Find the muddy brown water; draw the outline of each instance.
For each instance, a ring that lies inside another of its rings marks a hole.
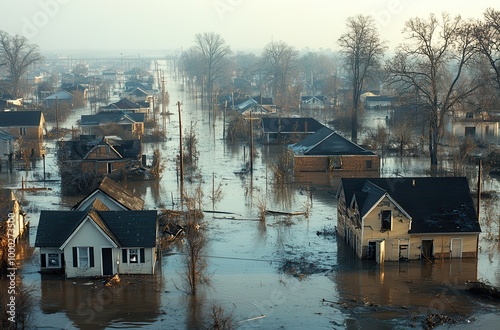
[[[171,103],[182,101],[183,127],[193,126],[198,133],[199,167],[193,183],[186,181],[187,190],[192,192],[201,181],[204,194],[204,209],[225,211],[233,214],[206,213],[204,218],[210,243],[208,256],[210,285],[202,285],[196,297],[186,295],[183,277],[182,252],[175,248],[163,254],[155,276],[130,276],[122,278],[124,285],[116,287],[105,287],[100,279],[64,279],[59,276],[39,274],[38,252],[22,262],[21,278],[24,284],[34,287],[34,304],[32,326],[41,329],[105,329],[109,328],[194,329],[201,327],[211,304],[221,305],[227,313],[232,313],[239,329],[344,329],[377,328],[382,329],[422,327],[425,316],[430,314],[449,315],[458,323],[442,327],[474,328],[479,327],[493,328],[499,323],[498,303],[469,294],[465,289],[465,281],[481,279],[500,287],[499,243],[488,233],[498,233],[498,211],[495,203],[492,210],[485,211],[483,218],[492,218],[488,225],[483,223],[478,260],[444,260],[429,264],[419,261],[388,263],[381,267],[370,261],[361,261],[333,235],[317,235],[334,230],[336,222],[335,187],[318,187],[309,195],[310,184],[299,184],[282,188],[273,186],[268,165],[280,150],[277,146],[258,146],[253,177],[233,174],[248,160],[248,148],[242,144],[228,145],[222,139],[222,115],[218,115],[214,125],[207,109],[178,81],[168,80]],[[144,152],[150,156],[155,148],[160,148],[165,167],[161,182],[126,182],[127,187],[144,197],[148,209],[179,207],[179,188],[177,180],[175,158],[178,151],[178,118],[175,113],[165,119],[168,142],[145,145]],[[51,190],[23,193],[31,223],[30,242],[34,242],[39,211],[43,209],[67,210],[82,197],[61,197],[59,183],[46,181],[45,186]],[[425,175],[428,164],[427,158],[402,158],[387,155],[383,162],[382,175]],[[19,188],[22,175],[33,181],[43,172],[40,161],[32,172],[1,172],[0,177],[4,186]],[[287,211],[302,211],[310,204],[309,216],[267,216],[265,223],[256,221],[262,202],[269,209]],[[54,143],[47,142],[46,168],[57,178]],[[222,185],[223,198],[212,207],[212,176],[216,186]],[[498,180],[490,177],[485,183],[485,189],[499,190]],[[385,113],[371,113],[370,123],[385,122]],[[325,122],[329,114],[317,113],[319,120]],[[68,126],[80,115],[80,111],[69,119]],[[32,182],[36,187],[44,186],[43,182]],[[171,105],[168,109],[173,112],[177,109]]]

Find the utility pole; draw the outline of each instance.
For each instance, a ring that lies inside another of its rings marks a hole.
[[[179,100],[177,103],[178,108],[179,122],[179,152],[180,160],[179,158],[180,170],[180,184],[181,194],[180,192],[181,199],[181,203],[182,205],[183,193],[184,171],[183,151],[183,147],[182,138],[183,140],[182,133],[182,121],[181,108],[181,104]]]
[[[56,119],[56,130],[58,133],[59,129],[58,112],[58,97],[57,95],[55,99],[55,103]]]
[[[477,215],[478,223],[480,220],[481,198],[482,182],[482,159],[479,159],[478,179],[478,184],[477,191],[478,189],[477,198]]]

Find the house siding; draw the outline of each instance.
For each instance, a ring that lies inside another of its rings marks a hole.
[[[400,243],[408,244],[408,260],[422,259],[422,240],[431,240],[433,243],[432,257],[436,258],[442,258],[447,259],[453,257],[450,248],[452,239],[460,239],[461,258],[477,258],[477,246],[478,234],[472,233],[414,234],[407,233],[410,229],[410,219],[407,217],[386,197],[369,213],[365,217],[360,229],[357,225],[355,214],[346,204],[344,191],[342,189],[339,194],[339,198],[337,210],[337,234],[345,240],[348,245],[356,251],[357,256],[361,259],[365,259],[369,258],[369,242],[384,242],[385,246],[384,253],[384,261],[398,261],[400,258]],[[382,230],[381,212],[389,209],[392,213],[391,230]]]
[[[144,255],[145,259],[143,263],[127,263],[129,262],[124,263],[121,259],[122,254],[122,249],[114,249],[113,257],[119,256],[120,262],[118,268],[118,272],[121,274],[153,274],[155,270],[156,260],[156,248],[144,248]],[[138,246],[137,249],[141,249]]]
[[[331,169],[331,172],[349,171],[356,172],[356,171],[363,172],[379,172],[380,168],[380,157],[377,155],[352,155],[330,156],[310,156],[294,155],[294,167],[295,173],[306,172],[329,172]],[[341,166],[338,168],[331,168],[331,161],[332,157],[339,157]],[[371,167],[367,167],[367,161],[371,161]]]
[[[66,261],[65,271],[68,278],[81,277],[98,276],[102,276],[101,248],[111,246],[111,244],[91,222],[89,219],[83,225],[76,233],[65,247],[64,249],[64,253]],[[73,247],[94,247],[94,267],[82,268],[74,267],[72,262],[73,254]]]

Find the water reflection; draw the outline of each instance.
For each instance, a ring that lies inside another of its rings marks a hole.
[[[338,263],[342,268],[332,279],[337,285],[340,295],[345,301],[358,302],[361,308],[357,312],[370,314],[375,318],[382,318],[382,313],[376,307],[370,310],[369,306],[400,309],[405,308],[411,309],[411,314],[424,315],[431,313],[440,313],[469,315],[475,311],[476,306],[465,289],[465,282],[477,280],[477,260],[472,258],[468,259],[451,259],[437,260],[433,263],[427,263],[423,261],[397,262],[387,262],[381,266],[366,260],[359,260],[353,252],[342,242],[338,242]]]
[[[161,286],[156,279],[157,275],[149,276],[122,276],[120,285],[106,287],[102,279],[70,280],[63,280],[60,276],[48,275],[43,275],[41,279],[41,309],[43,313],[50,314],[64,312],[73,323],[65,327],[75,327],[81,329],[103,329],[111,325],[121,324],[131,327],[135,327],[154,322],[160,314],[160,296]]]

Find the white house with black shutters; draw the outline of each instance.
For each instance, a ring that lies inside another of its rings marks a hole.
[[[158,227],[157,212],[141,210],[114,211],[90,209],[89,211],[41,211],[35,246],[40,249],[41,272],[63,270],[67,278],[98,276],[106,276],[116,274],[154,274],[157,258]]]

